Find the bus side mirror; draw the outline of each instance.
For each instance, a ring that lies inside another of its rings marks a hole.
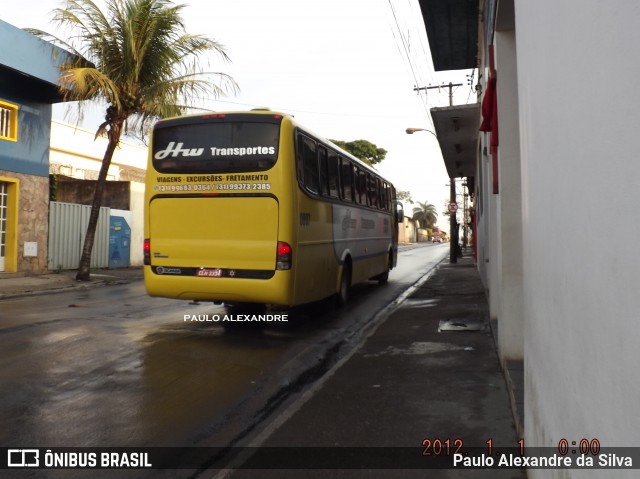
[[[396,222],[398,223],[402,223],[404,218],[404,212],[403,207],[401,202],[397,201],[396,204]]]

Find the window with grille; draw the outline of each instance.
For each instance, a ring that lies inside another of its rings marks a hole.
[[[0,139],[13,141],[17,141],[17,117],[18,107],[19,106],[0,101]]]

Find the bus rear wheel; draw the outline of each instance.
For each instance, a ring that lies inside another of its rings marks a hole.
[[[386,284],[388,281],[389,275],[389,271],[386,271],[386,272],[379,275],[374,278],[374,279],[378,281],[379,284]]]
[[[379,282],[379,284],[384,284],[388,282],[390,272],[392,263],[392,257],[390,252],[387,258],[386,270],[385,272],[375,276],[371,279]]]
[[[337,297],[337,305],[340,307],[347,303],[349,296],[350,289],[351,285],[351,266],[350,262],[345,262],[343,268],[340,282],[340,286],[339,291]]]

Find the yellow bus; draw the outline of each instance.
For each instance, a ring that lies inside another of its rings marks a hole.
[[[266,110],[192,115],[159,121],[152,132],[146,180],[145,207],[144,276],[147,293],[152,296],[235,304],[247,303],[292,306],[316,301],[335,295],[342,303],[347,300],[351,285],[371,279],[385,283],[397,260],[397,222],[403,218],[398,212],[394,186],[369,166],[298,124],[291,116]]]

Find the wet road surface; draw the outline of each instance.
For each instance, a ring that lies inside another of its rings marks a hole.
[[[362,339],[375,316],[448,254],[448,245],[425,245],[401,248],[398,268],[394,269],[386,286],[371,282],[355,286],[350,302],[338,311],[328,302],[288,311],[289,323],[270,324],[261,329],[246,323],[228,331],[214,322],[185,321],[185,315],[225,315],[225,307],[147,297],[143,282],[0,301],[0,443],[5,447],[65,447],[222,446],[241,444],[278,413],[292,395],[302,392]]]

